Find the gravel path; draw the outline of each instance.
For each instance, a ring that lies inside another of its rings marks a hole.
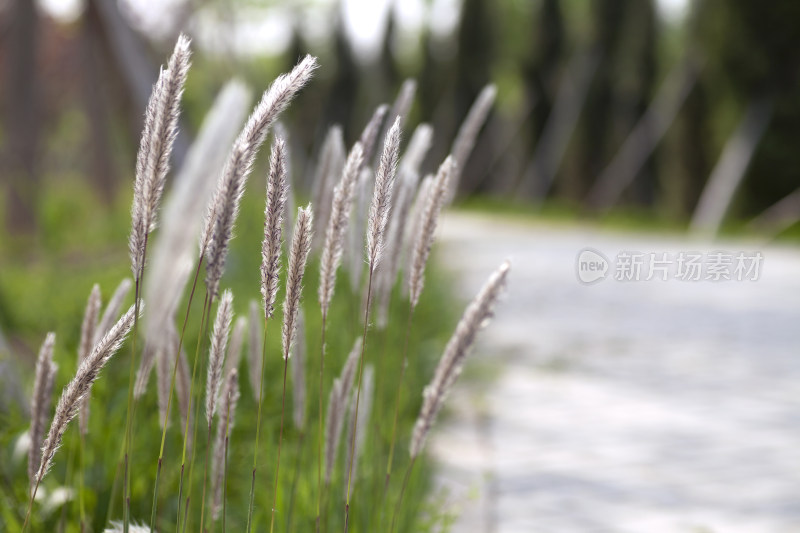
[[[500,221],[477,215],[450,214],[442,224],[439,260],[455,273],[464,299],[470,298],[494,268],[508,256],[513,262],[508,292],[472,360],[473,371],[497,368],[499,375],[488,383],[463,381],[449,400],[449,415],[438,428],[429,448],[441,465],[440,485],[445,509],[459,515],[453,533],[687,532],[702,533],[800,532],[800,250],[739,242],[718,242],[711,248],[670,237],[656,237]],[[680,251],[763,252],[758,281],[618,281],[612,278],[619,251],[664,252],[675,258]],[[585,246],[599,251],[612,261],[608,278],[589,286],[578,283],[575,258]]]

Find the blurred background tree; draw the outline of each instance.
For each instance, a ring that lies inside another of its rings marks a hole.
[[[656,96],[682,60],[693,59],[698,67],[664,132],[636,157],[644,161],[610,206],[616,212],[632,211],[688,224],[728,140],[756,101],[768,102],[763,131],[747,136],[754,152],[740,164],[741,181],[725,175],[736,191],[730,200],[717,198],[728,223],[752,219],[798,189],[800,114],[799,68],[800,5],[792,0],[780,0],[765,5],[717,0],[599,0],[591,3],[574,0],[411,0],[403,2],[359,0],[238,0],[231,2],[116,0],[11,0],[0,8],[2,77],[2,187],[5,227],[14,234],[35,234],[39,216],[38,192],[52,180],[85,179],[106,206],[121,192],[128,195],[142,109],[163,57],[179,31],[189,32],[198,50],[187,90],[185,134],[176,151],[177,165],[214,94],[226,79],[236,74],[257,89],[307,51],[320,56],[322,67],[303,108],[293,108],[286,119],[295,152],[295,180],[308,185],[308,160],[313,162],[329,125],[341,124],[347,143],[353,142],[376,105],[392,102],[404,78],[415,78],[419,85],[407,130],[424,121],[435,125],[435,143],[424,169],[430,171],[443,156],[476,96],[487,83],[496,83],[499,95],[462,177],[462,198],[489,195],[524,204],[528,196],[531,210],[557,205],[576,215],[586,213],[593,186],[630,139],[650,130],[639,125],[657,101]],[[545,187],[537,186],[537,147],[549,130],[572,111],[574,124],[560,123],[563,155],[544,154],[552,159]],[[796,203],[784,207],[784,216],[800,217]],[[569,104],[563,117],[554,112],[560,98]]]

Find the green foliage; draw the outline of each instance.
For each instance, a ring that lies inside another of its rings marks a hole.
[[[129,223],[127,194],[112,211],[96,210],[94,196],[79,182],[47,185],[41,215],[43,231],[40,240],[27,246],[7,240],[0,241],[0,326],[14,346],[12,353],[0,353],[0,364],[11,364],[22,373],[23,390],[30,391],[35,353],[47,330],[57,333],[55,360],[59,366],[52,403],[77,369],[76,354],[83,309],[92,284],[99,283],[106,300],[122,278],[130,276],[126,241]],[[411,330],[409,360],[401,409],[394,473],[384,502],[383,489],[408,305],[397,286],[386,331],[370,330],[364,362],[375,366],[377,387],[370,420],[366,440],[352,494],[350,531],[387,530],[408,461],[408,442],[421,402],[421,394],[461,308],[450,306],[450,288],[444,278],[429,267],[428,281]],[[123,441],[131,349],[129,341],[107,365],[92,391],[91,414],[82,471],[84,487],[80,493],[80,442],[76,422],[71,425],[43,486],[44,497],[34,505],[32,531],[80,531],[79,497],[83,498],[89,530],[100,532],[109,519],[122,519],[121,475],[117,476]],[[277,531],[312,530],[316,513],[317,443],[320,314],[316,296],[318,265],[313,259],[307,268],[303,303],[306,319],[306,435],[291,424],[291,380],[289,385],[276,518]],[[222,287],[233,289],[235,311],[246,316],[250,299],[260,300],[259,283],[260,245],[263,228],[263,172],[256,170],[244,200]],[[262,433],[255,500],[254,531],[263,531],[269,522],[281,405],[282,360],[280,342],[280,311],[268,325]],[[0,531],[20,531],[27,503],[26,455],[13,452],[21,435],[28,429],[27,406],[22,402],[0,405]],[[243,356],[240,370],[242,391],[230,442],[227,493],[227,530],[242,531],[246,523],[257,409],[247,376],[247,357]],[[132,449],[131,515],[137,522],[148,522],[161,433],[154,378],[136,410]],[[351,294],[347,273],[341,271],[328,321],[323,400],[325,408],[334,376],[339,373],[356,337],[361,335],[361,295]],[[177,496],[182,440],[177,409],[173,407],[160,480],[157,531],[172,531],[178,511]],[[424,531],[436,528],[436,514],[424,505],[430,485],[430,470],[424,459],[416,467],[407,490],[397,531]],[[346,434],[345,429],[327,500],[323,531],[343,529]],[[189,532],[199,524],[203,463],[207,444],[201,399],[191,487],[191,502]],[[191,367],[196,352],[203,295],[195,297],[184,343]],[[64,504],[49,509],[46,503],[57,487],[68,487],[73,497]],[[199,398],[203,398],[208,341],[201,350],[198,371]],[[188,297],[187,293],[178,313],[182,319]],[[2,382],[13,374],[0,375]]]

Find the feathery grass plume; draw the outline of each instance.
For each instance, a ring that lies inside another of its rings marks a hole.
[[[291,362],[291,367],[293,399],[293,421],[295,426],[298,430],[303,431],[305,426],[306,388],[305,375],[306,347],[305,335],[305,319],[302,307],[300,307],[297,317],[297,331],[290,358]]]
[[[312,241],[313,216],[310,204],[305,208],[299,208],[290,251],[289,255],[285,297],[283,309],[283,321],[282,336],[284,364],[281,414],[277,453],[270,531],[273,532],[275,514],[277,503],[279,473],[284,422],[287,373],[292,344],[295,337],[305,268]],[[255,476],[255,466],[252,474]]]
[[[497,91],[493,84],[488,84],[482,89],[460,127],[451,149],[455,165],[455,172],[450,182],[446,201],[450,203],[457,192],[460,176],[474,147],[478,134],[483,126],[494,103]]]
[[[342,257],[345,235],[352,207],[356,182],[363,159],[363,152],[361,144],[357,142],[352,149],[347,159],[340,181],[335,187],[322,255],[320,261],[320,280],[318,293],[319,301],[323,314],[326,315],[334,292],[336,275]]]
[[[325,432],[325,456],[326,460],[325,479],[325,484],[329,486],[338,449],[349,397],[354,381],[363,339],[359,336],[356,340],[339,377],[335,379],[329,396]]]
[[[263,327],[263,319],[259,304],[256,300],[251,300],[249,310],[248,333],[249,331],[248,346],[248,370],[251,390],[256,402],[259,398],[260,384],[262,373],[262,349]]]
[[[380,259],[387,220],[391,205],[392,191],[398,158],[400,139],[400,119],[398,116],[386,135],[384,146],[376,176],[375,186],[368,216],[367,241],[367,258],[370,270],[374,271]]]
[[[412,106],[416,92],[417,86],[416,80],[409,78],[404,81],[400,88],[387,116],[392,117],[396,117],[400,119],[400,129],[404,127],[409,112]],[[384,138],[392,124],[385,122],[379,132],[379,138]],[[376,162],[371,159],[368,162],[373,162],[377,165],[379,162],[375,154]]]
[[[214,442],[214,452],[212,465],[213,495],[212,516],[213,520],[217,520],[222,510],[223,487],[225,482],[224,475],[225,471],[226,451],[225,440],[229,436],[234,424],[236,406],[239,398],[238,371],[234,368],[227,376],[224,387],[221,392],[221,407],[218,413],[217,430]]]
[[[216,296],[220,279],[224,270],[229,245],[243,192],[258,150],[266,138],[269,129],[279,115],[289,104],[295,95],[309,80],[317,65],[316,58],[307,55],[290,73],[279,76],[265,93],[248,120],[235,142],[208,209],[204,229],[201,236],[200,246],[206,255],[206,285],[211,297]]]
[[[286,154],[284,141],[276,136],[272,150],[266,197],[264,231],[262,247],[261,280],[261,291],[263,299],[264,315],[267,319],[273,315],[274,309],[274,304],[278,289],[281,250],[282,222],[287,197],[286,164]]]
[[[412,251],[409,269],[409,294],[412,307],[416,307],[424,284],[424,272],[434,239],[438,218],[445,201],[448,190],[450,178],[457,170],[454,165],[452,156],[448,156],[442,164],[430,189],[420,220],[418,231]]]
[[[296,334],[297,324],[297,318],[302,290],[302,284],[307,258],[311,247],[313,216],[310,203],[306,208],[299,208],[289,258],[286,285],[286,292],[283,309],[284,318],[282,332],[283,354],[285,359],[289,358],[292,343]]]
[[[509,261],[505,261],[490,277],[478,294],[466,309],[437,366],[433,379],[423,392],[423,404],[414,428],[410,448],[410,456],[414,458],[419,455],[423,447],[428,433],[433,424],[447,394],[460,373],[466,356],[475,339],[477,333],[491,318],[494,305],[505,285],[510,265]]]
[[[293,216],[296,211],[296,204],[294,191],[295,187],[292,178],[292,158],[291,145],[288,130],[279,120],[275,125],[274,130],[274,137],[284,139],[285,151],[285,158],[286,194],[286,199],[283,205],[284,207],[282,221],[282,240],[287,254],[291,243],[294,220]]]
[[[206,392],[206,419],[210,427],[217,405],[217,398],[221,383],[222,370],[233,314],[233,296],[230,290],[224,290],[219,304],[211,337],[208,366]]]
[[[195,248],[197,236],[201,229],[203,215],[234,140],[242,126],[248,112],[252,94],[241,81],[233,80],[227,83],[216,97],[185,157],[184,162],[172,181],[173,185],[165,196],[159,233],[148,242],[148,258],[149,270],[143,287],[144,299],[149,303],[148,312],[144,317],[145,340],[149,341],[162,335],[164,326],[175,322],[175,314],[198,258]]]
[[[80,401],[90,390],[100,371],[121,346],[133,324],[134,316],[134,306],[133,305],[95,346],[91,354],[79,365],[76,374],[64,389],[57,405],[54,417],[49,430],[48,435],[42,446],[42,454],[40,464],[36,476],[36,486],[40,483],[51,467],[55,453],[60,445],[64,433],[69,423],[77,414],[80,405]],[[140,311],[144,305],[140,304]]]
[[[377,107],[369,121],[365,127],[359,140],[363,149],[363,159],[365,166],[373,158],[377,145],[377,141],[383,128],[384,122],[388,114],[389,106],[384,104]]]
[[[315,207],[315,218],[313,230],[313,250],[318,250],[321,245],[321,239],[324,235],[324,231],[329,219],[333,192],[335,182],[342,173],[345,164],[346,152],[345,144],[341,126],[337,124],[330,128],[322,146],[314,175],[312,203]]]
[[[132,522],[129,524],[128,531],[130,533],[152,533],[149,527],[145,525],[138,525]],[[104,529],[104,533],[123,533],[124,529],[123,523],[118,521],[113,521],[110,523],[111,527]]]
[[[132,213],[132,228],[129,243],[129,248],[134,278],[138,280],[143,275],[146,236],[156,227],[156,216],[169,167],[169,159],[177,133],[180,101],[190,62],[190,41],[183,33],[179,37],[166,69],[162,70],[155,85],[146,109],[145,122],[137,158]]]
[[[46,337],[40,349],[37,359],[33,392],[31,399],[31,415],[30,444],[28,460],[28,472],[30,491],[34,490],[36,472],[40,463],[45,426],[49,415],[52,396],[52,390],[57,366],[53,361],[53,355],[55,339],[55,333],[51,332]]]
[[[351,290],[356,295],[360,289],[364,262],[364,239],[368,207],[372,192],[374,172],[368,167],[363,167],[358,175],[355,197],[354,207],[349,226],[349,234],[348,241],[349,249],[346,256],[350,278]]]
[[[367,365],[364,372],[364,379],[363,384],[364,392],[364,396],[359,415],[361,422],[356,429],[354,419],[356,397],[352,395],[348,411],[348,419],[347,424],[348,430],[348,434],[346,442],[351,442],[354,438],[353,433],[356,432],[354,449],[355,461],[351,466],[352,458],[350,453],[350,449],[346,449],[345,466],[345,471],[352,471],[352,478],[357,479],[357,469],[359,458],[361,454],[366,436],[366,430],[371,414],[372,404],[374,397],[374,367],[371,365]],[[345,485],[344,490],[347,490],[345,479]]]
[[[376,322],[378,327],[383,330],[388,324],[388,314],[392,291],[400,267],[404,244],[404,232],[408,226],[407,221],[419,180],[419,168],[425,155],[429,149],[432,138],[432,127],[422,123],[415,131],[403,156],[398,166],[395,197],[387,225],[385,243],[386,260],[381,263],[377,271],[376,288]]]
[[[244,338],[247,328],[247,318],[243,316],[239,316],[234,323],[227,352],[226,361],[223,373],[227,376],[233,370],[238,369],[241,358],[242,349],[244,344]]]
[[[436,177],[432,174],[428,174],[422,181],[419,187],[412,207],[408,217],[410,222],[405,229],[403,240],[404,257],[408,259],[412,256],[414,247],[416,243],[416,238],[420,231],[428,199],[433,189]],[[403,281],[401,286],[403,290],[404,295],[408,296],[409,283],[410,279],[410,268],[405,268],[403,272]]]
[[[102,302],[100,289],[98,284],[94,284],[90,293],[85,310],[83,321],[81,327],[81,333],[78,351],[78,365],[89,356],[94,345],[95,331],[98,324],[98,318]],[[82,399],[79,414],[79,430],[82,435],[86,435],[88,431],[89,407],[89,396],[88,394]]]
[[[94,337],[92,341],[92,347],[104,336],[118,319],[125,299],[133,286],[133,281],[129,278],[125,278],[119,284],[112,295],[94,331]]]
[[[417,83],[415,79],[409,78],[404,81],[392,106],[389,116],[399,116],[401,120],[401,127],[404,125],[413,103],[417,88]]]

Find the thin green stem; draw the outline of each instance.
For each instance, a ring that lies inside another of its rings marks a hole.
[[[191,418],[193,397],[199,357],[202,340],[202,336],[206,320],[206,316],[210,312],[209,295],[208,291],[206,290],[197,341],[193,364],[192,377],[189,396],[189,403],[187,407],[187,415],[183,434],[182,455],[179,483],[178,506],[178,514],[176,522],[176,529],[180,531],[181,516],[180,511],[180,505],[182,497],[186,458],[186,453],[189,431],[189,423]]]
[[[372,284],[373,280],[374,268],[370,265],[367,294],[367,298],[365,308],[363,334],[361,351],[359,365],[359,370],[358,385],[356,399],[356,406],[353,424],[353,429],[350,448],[350,457],[354,459],[355,443],[357,431],[359,409],[361,388],[363,373],[364,356],[367,343],[367,337],[371,299]],[[345,520],[344,531],[347,533],[348,528],[351,486],[352,478],[352,468],[354,460],[351,459],[348,470],[348,477],[345,508]]]
[[[306,434],[304,430],[301,430],[299,438],[299,451],[296,457],[293,480],[292,484],[288,510],[286,531],[289,533],[292,531],[292,522],[295,499],[300,470],[300,464],[305,448],[305,438]]]
[[[322,452],[324,435],[323,430],[323,389],[324,367],[325,343],[327,312],[323,310],[322,315],[321,337],[320,358],[319,383],[319,393],[318,398],[319,406],[318,429],[318,482],[316,528],[316,533],[320,532],[320,509],[322,493],[323,489],[322,484]]]
[[[195,402],[195,410],[193,418],[193,424],[192,441],[193,443],[191,457],[189,465],[189,483],[187,495],[187,503],[191,496],[193,488],[193,476],[194,466],[197,448],[197,432],[201,401],[200,400],[201,391],[197,390],[198,397]],[[195,362],[197,362],[199,355],[204,349],[203,343],[208,337],[208,331],[210,323],[210,312],[213,305],[213,296],[209,296],[208,311],[206,314],[206,320],[199,337]],[[193,376],[193,382],[192,389],[194,388],[195,376]],[[185,522],[182,528],[186,529],[187,525]],[[188,428],[188,417],[187,415],[187,430]]]
[[[254,447],[254,454],[251,484],[246,532],[250,533],[252,525],[252,517],[254,505],[254,493],[260,435],[260,429],[262,416],[263,392],[264,375],[266,363],[266,344],[268,319],[265,313],[262,346],[262,354],[259,390],[259,397],[257,417],[257,424],[256,437]]]
[[[223,482],[223,499],[222,503],[223,505],[222,514],[222,533],[225,533],[226,529],[227,498],[227,480],[228,458],[229,433],[230,429],[230,403],[228,403],[228,407],[226,417],[225,437],[224,446]]]
[[[276,467],[272,507],[270,529],[270,533],[273,533],[274,529],[274,518],[276,509],[278,488],[280,462],[282,443],[285,408],[286,386],[289,356],[288,345],[284,354],[284,364],[283,383],[281,416]]]
[[[392,466],[396,440],[398,419],[401,400],[402,389],[407,366],[408,347],[414,308],[410,301],[405,337],[403,356],[400,377],[398,381],[395,404],[395,408],[393,425],[389,456],[387,464],[386,475],[384,487],[384,495],[388,486],[392,470]]]
[[[133,409],[133,391],[136,348],[136,340],[138,328],[138,321],[141,281],[142,276],[141,273],[135,282],[135,299],[134,303],[135,309],[131,348],[128,395],[127,402],[125,440],[124,466],[123,483],[123,533],[129,533],[130,511],[129,505],[130,497],[129,467],[131,451],[131,440]]]
[[[23,533],[27,530],[27,526],[29,522],[31,514],[33,502],[37,493],[39,485],[38,479],[35,485],[30,497],[26,514],[23,526],[22,533]]]
[[[198,262],[187,306],[178,346],[175,356],[175,360],[172,371],[170,388],[165,415],[163,422],[160,448],[159,455],[157,462],[157,468],[153,493],[153,501],[151,513],[150,526],[151,531],[155,531],[155,524],[157,512],[158,490],[160,473],[162,466],[167,428],[171,407],[171,403],[174,392],[177,370],[186,329],[203,259],[205,254],[201,252]]]
[[[390,531],[390,533],[393,533],[396,521],[397,516],[402,503],[403,498],[411,473],[416,460],[416,455],[411,460],[405,474],[403,482],[393,516]]]
[[[84,489],[85,491],[84,482],[85,454],[85,436],[83,432],[79,432],[79,471],[80,469],[79,478],[79,505],[80,527],[81,533],[84,533],[86,529],[86,517],[85,512]]]
[[[211,443],[212,424],[209,420],[208,426],[207,443],[205,457],[205,461],[203,481],[203,488],[201,504],[201,513],[200,532],[204,532],[204,516],[206,500],[206,495],[207,477]]]

